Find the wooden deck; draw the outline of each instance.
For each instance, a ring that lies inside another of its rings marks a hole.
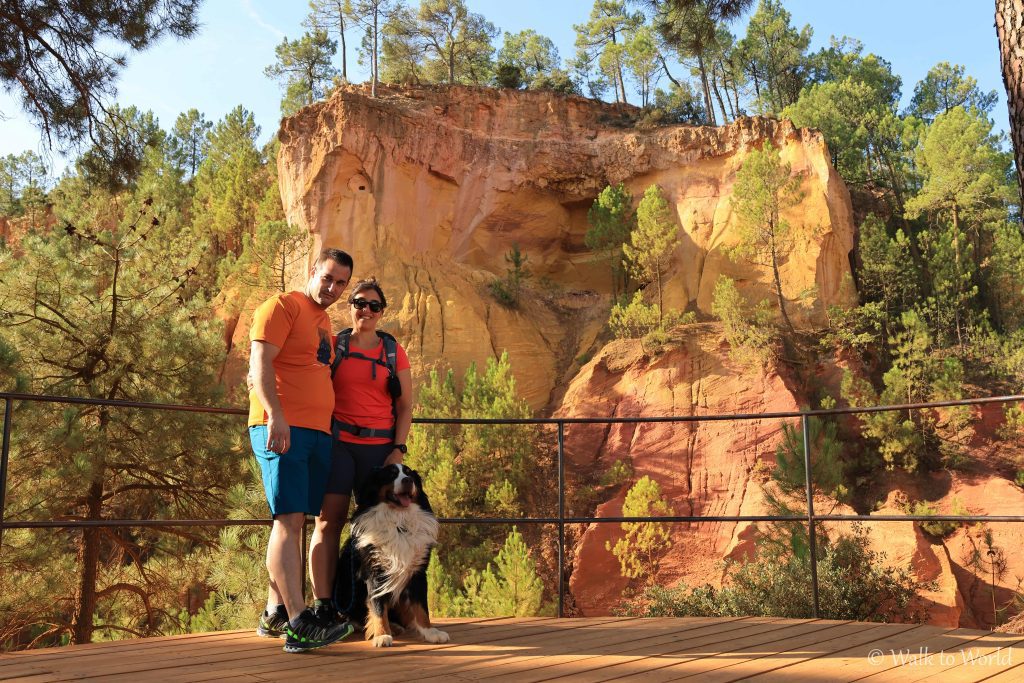
[[[439,619],[437,625],[449,631],[453,641],[439,646],[398,639],[391,649],[376,649],[364,641],[351,640],[314,652],[288,656],[281,651],[282,641],[257,638],[251,630],[121,641],[0,655],[0,681],[47,683],[62,681],[329,681],[428,681],[441,683],[486,679],[522,682],[555,680],[588,681],[616,680],[669,681],[696,676],[702,681],[766,680],[789,681],[1024,681],[1024,636],[926,626],[761,618],[709,619],[694,618],[662,619],[598,618],[575,619],[529,618],[521,619]]]

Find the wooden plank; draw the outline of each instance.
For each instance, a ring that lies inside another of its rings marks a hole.
[[[987,678],[973,680],[983,680],[987,683],[1020,683],[1024,678],[1024,664],[1015,662],[1012,666],[997,674]],[[1016,658],[1013,660],[1016,662]]]
[[[779,669],[775,672],[792,680],[802,679],[832,681],[851,680],[868,675],[874,671],[870,661],[872,651],[877,651],[878,661],[883,661],[885,652],[907,648],[913,648],[919,643],[937,635],[952,630],[913,624],[880,624],[869,631],[866,638],[859,638],[824,656],[795,663]]]
[[[639,677],[645,680],[671,679],[690,674],[664,670],[686,662],[697,661],[723,653],[729,653],[742,647],[756,647],[785,640],[787,636],[793,636],[792,632],[763,629],[756,637],[759,643],[752,643],[750,636],[742,642],[735,641],[719,644],[713,643],[701,648],[688,648],[675,653],[670,657],[660,656],[653,662],[630,663],[626,662],[613,664],[599,671],[586,674],[581,680],[596,681],[609,680],[620,677]],[[844,639],[837,639],[835,649],[845,647],[858,638],[869,643],[874,637],[863,632],[857,632]],[[832,628],[838,628],[843,622],[816,622],[828,625]],[[767,668],[781,668],[776,660],[770,665],[761,665]],[[799,622],[792,620],[784,620],[780,625],[792,625]],[[573,680],[580,678],[577,674],[570,674]],[[751,670],[757,674],[760,670],[760,666]]]
[[[183,662],[169,662],[167,666],[160,669],[161,680],[199,681],[216,679],[220,670],[229,670],[268,677],[269,679],[294,678],[306,671],[324,667],[335,672],[344,671],[347,676],[363,660],[393,655],[397,652],[413,653],[422,650],[445,649],[461,646],[456,642],[438,645],[432,645],[416,641],[398,641],[398,646],[391,648],[375,648],[367,641],[347,641],[317,651],[298,655],[282,653],[279,645],[258,655],[240,656],[234,653],[220,653],[215,661],[203,660]],[[495,620],[492,625],[479,624],[471,631],[472,637],[464,640],[476,642],[502,641],[530,636],[538,630],[555,631],[565,628],[575,620],[559,620],[552,618],[538,618],[522,620]],[[142,664],[128,668],[120,667],[104,671],[104,681],[135,680],[143,669]],[[576,628],[582,628],[587,620],[577,620]],[[615,618],[606,618],[596,623],[613,622]]]
[[[623,625],[632,625],[642,620],[624,620],[616,618],[607,622],[590,624],[584,627],[545,633],[533,633],[513,641],[504,640],[479,644],[466,644],[451,648],[438,648],[406,653],[385,654],[387,661],[381,658],[361,659],[352,665],[346,663],[345,674],[357,680],[392,681],[407,682],[411,677],[420,680],[439,673],[447,677],[478,679],[481,667],[500,666],[499,662],[526,652],[533,656],[542,656],[579,643],[583,648],[612,639],[628,639],[630,628]],[[312,672],[299,678],[303,681],[325,680],[323,671]]]
[[[273,653],[281,654],[282,640],[261,638],[255,635],[254,631],[246,630],[185,636],[176,636],[139,640],[65,647],[45,658],[47,662],[58,662],[62,676],[56,680],[80,680],[84,677],[108,676],[120,673],[142,673],[179,668],[193,663],[240,660],[249,662],[253,657]],[[501,624],[511,621],[506,619],[464,620],[458,619],[445,626],[455,632],[460,629],[471,628],[482,622]],[[16,653],[26,662],[36,662],[42,659],[31,652]],[[76,657],[76,651],[85,656]],[[98,661],[95,655],[103,655]]]
[[[912,625],[864,624],[834,621],[739,618],[729,619],[645,619],[608,617],[583,619],[530,618],[526,619],[436,620],[438,626],[457,636],[450,643],[434,645],[398,639],[394,648],[373,648],[371,643],[349,641],[301,656],[282,653],[280,639],[260,639],[250,630],[108,642],[0,655],[0,682],[43,683],[101,679],[113,683],[155,679],[173,681],[229,680],[241,683],[264,683],[275,680],[312,681],[361,680],[442,683],[436,679],[542,681],[563,678],[578,682],[630,677],[652,682],[698,676],[702,683],[750,678],[785,681],[865,680],[880,683],[927,681],[1024,681],[1024,636]],[[891,655],[931,653],[933,661],[910,664]],[[875,648],[882,658],[873,665],[867,656]]]
[[[571,675],[572,681],[602,681],[619,676],[639,677],[646,681],[666,681],[708,672],[735,663],[744,652],[761,653],[767,648],[786,649],[778,643],[793,642],[795,646],[807,638],[820,638],[821,631],[838,627],[841,622],[823,623],[817,620],[806,620],[802,621],[786,620],[777,624],[767,625],[755,633],[721,642],[707,644],[701,647],[688,647],[681,651],[664,656],[644,658],[630,663],[619,662],[617,657],[603,657],[591,664],[595,669],[582,676],[577,671]],[[615,671],[608,671],[614,665]]]
[[[953,644],[929,641],[921,645],[927,649],[925,653],[919,652],[916,660],[903,657],[902,663],[898,657],[894,663],[891,655],[886,666],[864,679],[873,683],[911,683],[941,675],[942,680],[976,681],[980,677],[996,674],[1003,668],[1007,668],[1015,656],[1020,657],[1024,652],[1009,649],[1024,640],[1024,635],[989,633],[978,631],[956,630],[942,637],[953,639]],[[1001,660],[1009,660],[1005,667],[993,668]],[[921,654],[931,655],[926,661],[921,661]]]
[[[576,643],[570,643],[569,651],[556,654],[543,654],[540,658],[533,656],[512,658],[504,661],[490,670],[475,672],[475,677],[479,679],[513,677],[522,683],[547,679],[559,675],[558,671],[571,669],[577,672],[585,670],[587,661],[611,654],[615,654],[632,659],[641,659],[680,647],[683,642],[714,636],[724,639],[733,638],[751,630],[761,628],[763,622],[754,622],[744,618],[716,618],[707,620],[703,623],[693,623],[660,629],[657,633],[641,637],[634,637],[618,643],[603,643],[600,650],[576,648]],[[443,673],[436,677],[444,677]]]
[[[566,658],[592,657],[611,649],[627,649],[641,642],[656,638],[677,639],[677,632],[709,628],[727,629],[738,619],[730,620],[699,618],[684,620],[676,618],[640,619],[630,621],[619,620],[603,627],[574,631],[571,639],[546,635],[515,641],[486,657],[477,652],[445,653],[443,670],[438,670],[431,676],[419,676],[420,681],[473,671],[472,677],[477,680],[501,674],[506,671],[515,671],[522,681],[527,681],[539,671]],[[395,670],[389,667],[386,680],[390,680]],[[460,660],[452,660],[452,655],[458,656]],[[394,678],[402,678],[400,672]]]
[[[824,656],[830,653],[850,646],[852,638],[860,637],[866,639],[871,637],[871,626],[862,622],[830,622],[832,626],[763,645],[752,650],[724,653],[715,657],[724,660],[724,665],[713,669],[706,667],[699,669],[701,681],[712,683],[740,680],[755,675],[766,675],[796,663]],[[684,665],[683,669],[689,674],[693,668]]]
[[[565,648],[567,652],[545,656],[542,661],[531,660],[502,662],[500,666],[480,674],[480,678],[515,679],[523,683],[550,679],[572,671],[576,676],[594,666],[604,656],[615,653],[623,660],[638,660],[677,650],[685,643],[699,639],[724,641],[763,627],[764,622],[753,622],[743,618],[735,618],[731,620],[719,619],[707,624],[690,624],[681,629],[677,626],[652,636],[639,638],[635,637],[614,645],[609,644],[597,650],[584,650],[574,647]]]
[[[255,635],[254,630],[236,631],[210,632],[198,634],[179,634],[171,636],[159,636],[147,638],[97,642],[86,644],[24,650],[0,654],[0,666],[11,660],[30,660],[38,663],[67,658],[80,658],[84,656],[109,654],[122,650],[136,650],[140,648],[154,648],[168,646],[173,647],[182,642],[194,643],[230,639],[239,639]]]
[[[687,652],[700,652],[707,649],[728,648],[730,643],[778,629],[785,628],[794,623],[808,623],[777,619],[745,618],[733,622],[738,628],[721,628],[680,633],[673,639],[636,640],[634,646],[617,651],[599,652],[592,656],[582,657],[578,655],[561,658],[552,665],[526,674],[526,679],[522,678],[524,672],[502,671],[496,679],[540,681],[566,677],[574,681],[593,681],[606,680],[641,671],[668,665],[685,657]]]
[[[499,638],[480,643],[459,643],[453,647],[439,646],[407,652],[400,658],[386,651],[377,650],[378,656],[390,658],[386,664],[376,657],[345,662],[345,674],[358,680],[369,679],[382,682],[391,680],[406,681],[410,678],[422,679],[434,674],[457,676],[467,671],[473,671],[470,677],[475,679],[477,670],[481,667],[495,666],[497,662],[520,655],[524,650],[535,655],[542,652],[552,653],[558,649],[588,643],[635,638],[630,626],[645,620],[616,618],[598,618],[583,624],[575,624],[576,619],[556,621],[552,630],[523,632],[514,638]]]

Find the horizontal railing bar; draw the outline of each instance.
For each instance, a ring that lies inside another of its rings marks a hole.
[[[0,398],[22,401],[56,403],[94,405],[187,412],[197,412],[238,415],[248,415],[248,410],[237,408],[199,406],[105,399],[16,393],[0,392]]]
[[[622,424],[727,421],[798,418],[804,415],[821,417],[826,416],[897,411],[1024,401],[1024,395],[1003,396],[966,399],[927,403],[915,403],[879,406],[837,408],[826,410],[704,415],[633,417],[580,417],[546,418],[444,418],[414,417],[413,422],[419,424],[506,424],[510,425],[581,424]],[[239,408],[208,407],[128,401],[0,392],[0,398],[24,401],[115,406],[121,407],[221,414],[244,415],[249,411]]]
[[[512,518],[438,518],[438,522],[450,524],[557,524],[562,522],[570,524],[611,523],[682,523],[739,522],[807,522],[807,516],[744,515],[740,516],[705,516],[623,517],[567,517],[562,520],[556,517]],[[243,526],[270,525],[273,520],[265,519],[214,520],[200,519],[172,520],[141,520],[120,519],[114,520],[26,521],[5,521],[0,524],[1,529],[18,529],[110,527],[124,527]],[[981,515],[936,515],[932,516],[912,515],[814,515],[815,522],[836,521],[888,522],[897,521],[926,522],[932,521],[974,523],[979,522],[1024,522],[1024,515],[985,516]]]

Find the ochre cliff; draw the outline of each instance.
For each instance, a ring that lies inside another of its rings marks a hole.
[[[849,302],[848,276],[853,229],[848,192],[832,167],[821,134],[768,119],[742,119],[724,128],[673,126],[642,131],[624,125],[636,110],[553,93],[456,87],[385,90],[377,99],[352,86],[282,122],[278,163],[282,196],[288,220],[315,235],[317,244],[345,248],[356,258],[356,277],[377,274],[395,301],[390,322],[418,360],[418,370],[440,361],[453,367],[458,375],[471,363],[508,349],[521,392],[535,409],[549,405],[573,358],[589,350],[604,316],[570,330],[532,295],[517,312],[502,307],[487,293],[487,283],[505,274],[505,256],[515,243],[527,256],[534,289],[557,295],[553,308],[583,292],[589,305],[607,307],[608,266],[585,247],[586,214],[594,198],[607,184],[624,182],[638,200],[649,184],[658,183],[676,211],[683,241],[674,254],[666,289],[666,305],[708,312],[713,287],[721,272],[734,277],[753,300],[769,296],[770,273],[760,267],[728,261],[722,249],[735,241],[730,195],[736,172],[749,150],[771,139],[803,180],[804,200],[785,214],[798,237],[780,265],[783,287],[798,324],[822,325],[825,305]]]
[[[766,514],[757,471],[759,461],[772,462],[782,427],[777,419],[568,426],[565,441],[567,466],[581,472],[604,472],[620,459],[631,465],[634,481],[646,475],[658,482],[675,516],[729,516]],[[717,324],[691,325],[656,357],[647,353],[636,339],[610,343],[582,369],[568,389],[558,417],[624,417],[705,416],[798,411],[798,403],[779,374],[739,366],[729,360]],[[719,583],[722,558],[752,554],[751,523],[715,522],[672,525],[672,550],[663,557],[656,582],[663,585]],[[606,547],[623,535],[618,523],[592,523],[578,544],[571,584],[576,607],[584,615],[608,614],[619,602],[628,581],[620,576],[618,561]],[[623,486],[612,499],[597,506],[596,517],[620,517],[627,486]]]

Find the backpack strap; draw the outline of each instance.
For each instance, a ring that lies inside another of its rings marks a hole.
[[[390,376],[395,376],[397,372],[397,342],[394,336],[386,332],[378,330],[377,335],[383,342],[382,359],[388,370]]]
[[[336,337],[335,352],[335,357],[331,364],[331,377],[333,378],[342,359],[349,356],[349,345],[352,332],[352,328],[346,328],[338,332]]]

